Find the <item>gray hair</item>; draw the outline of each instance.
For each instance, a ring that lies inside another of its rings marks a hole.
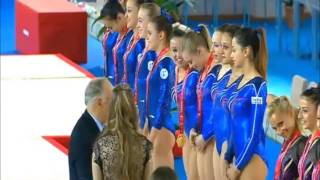
[[[92,80],[91,80],[87,86],[85,90],[85,104],[87,105],[97,97],[102,95],[103,93],[103,83],[106,82],[107,79],[105,78],[97,78]]]

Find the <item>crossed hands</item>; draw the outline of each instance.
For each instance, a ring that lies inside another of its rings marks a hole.
[[[221,169],[222,171],[222,175],[224,180],[237,180],[239,177],[241,172],[232,164],[229,164],[229,162],[225,160],[223,160],[221,165],[222,169]]]
[[[198,149],[196,150],[203,152],[206,147],[207,143],[204,139],[202,135],[197,133],[194,129],[191,129],[189,137],[189,139],[192,145]]]

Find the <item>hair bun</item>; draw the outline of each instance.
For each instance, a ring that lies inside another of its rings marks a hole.
[[[192,30],[187,26],[178,22],[177,22],[173,24],[172,27],[180,30],[186,33]]]

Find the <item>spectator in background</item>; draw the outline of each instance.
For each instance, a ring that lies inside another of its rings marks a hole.
[[[150,180],[178,180],[178,178],[174,171],[174,170],[169,167],[161,166],[163,167],[158,167],[152,174]]]
[[[135,105],[131,88],[126,84],[122,84],[115,87],[113,91],[114,95],[112,102],[113,109],[110,114],[111,116],[107,124],[107,126],[98,138],[94,146],[93,151],[92,162],[93,178],[96,180],[139,180],[144,179],[149,176],[149,166],[150,152],[152,148],[151,142],[146,139],[146,137],[138,133],[138,116],[137,109]]]
[[[110,82],[105,78],[100,78],[90,81],[85,91],[85,103],[87,107],[85,111],[80,118],[76,124],[72,131],[70,143],[69,154],[69,168],[70,180],[91,180],[92,178],[91,160],[92,148],[94,142],[99,133],[101,132],[108,118],[109,110],[112,97],[112,86]]]

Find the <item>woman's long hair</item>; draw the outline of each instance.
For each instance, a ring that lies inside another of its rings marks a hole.
[[[266,79],[267,67],[268,55],[266,37],[266,33],[264,29],[260,28],[255,30],[251,28],[247,27],[242,27],[244,28],[241,28],[235,32],[234,36],[241,47],[245,48],[246,47],[250,47],[252,48],[253,58],[253,62],[256,69],[264,79]]]
[[[113,90],[114,96],[111,105],[110,118],[108,122],[107,126],[100,136],[101,137],[108,135],[116,135],[119,140],[119,150],[120,156],[121,170],[122,176],[124,180],[141,180],[141,175],[137,173],[135,167],[141,159],[142,152],[143,154],[142,141],[146,138],[138,133],[138,115],[137,110],[135,105],[132,91],[130,87],[126,84],[122,84],[116,86]],[[136,149],[136,147],[141,147],[141,149]]]

